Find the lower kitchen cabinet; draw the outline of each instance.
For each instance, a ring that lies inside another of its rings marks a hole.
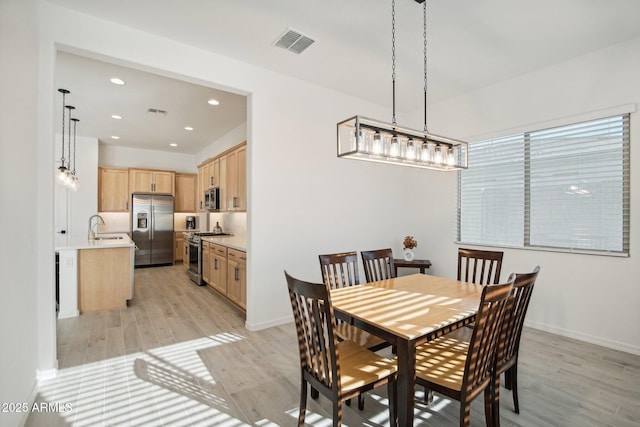
[[[184,236],[182,232],[174,232],[174,263],[180,262],[184,262],[185,247],[185,243]]]
[[[209,285],[216,290],[224,295],[227,295],[227,247],[215,244],[211,244],[210,251],[210,279]]]
[[[183,266],[188,269],[189,268],[190,260],[190,253],[189,244],[187,240],[183,238]]]
[[[227,282],[227,297],[243,309],[246,310],[246,252],[236,250],[230,248],[228,249],[227,272],[228,277]]]
[[[122,247],[118,248],[78,250],[78,305],[80,313],[85,313],[97,311],[123,309],[127,307],[127,301],[133,297],[132,290],[132,254],[133,248]]]
[[[204,241],[202,243],[202,281],[208,284],[210,283],[210,269],[211,259],[210,255],[211,249],[210,250],[211,243]]]

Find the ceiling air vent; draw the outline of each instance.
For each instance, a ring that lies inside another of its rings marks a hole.
[[[148,108],[147,112],[150,114],[161,115],[165,116],[168,114],[166,110],[159,109],[153,108]]]
[[[299,54],[301,53],[316,41],[310,37],[305,35],[298,31],[290,28],[284,31],[272,45],[286,49],[294,53]]]

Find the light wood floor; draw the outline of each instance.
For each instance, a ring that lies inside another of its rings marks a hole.
[[[31,413],[26,423],[28,427],[46,426],[292,426],[296,423],[299,398],[299,360],[294,325],[290,324],[257,332],[246,331],[243,315],[210,290],[190,283],[182,266],[136,269],[136,296],[127,310],[82,315],[76,318],[58,321],[58,354],[60,369],[57,377],[42,383],[38,401],[49,405],[49,411]],[[640,426],[640,357],[525,328],[521,345],[519,384],[521,415],[514,414],[510,391],[502,390],[501,413],[502,426]],[[380,392],[367,394],[365,411],[345,407],[344,426],[388,426],[386,394],[383,386]],[[415,426],[458,426],[458,403],[436,395],[436,400],[429,407],[417,402]],[[331,403],[322,397],[315,401],[309,398],[307,424],[319,426],[330,426]],[[472,426],[484,426],[482,398],[473,403]]]

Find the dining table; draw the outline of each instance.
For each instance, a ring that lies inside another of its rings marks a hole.
[[[330,296],[336,317],[353,319],[355,325],[386,340],[395,346],[398,366],[397,393],[398,426],[413,426],[414,408],[416,348],[420,345],[473,322],[481,299],[483,286],[435,276],[416,273],[404,276],[331,290]]]

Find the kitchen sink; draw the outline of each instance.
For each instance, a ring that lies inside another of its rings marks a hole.
[[[123,239],[123,237],[121,236],[97,236],[96,235],[95,240],[110,240]]]

